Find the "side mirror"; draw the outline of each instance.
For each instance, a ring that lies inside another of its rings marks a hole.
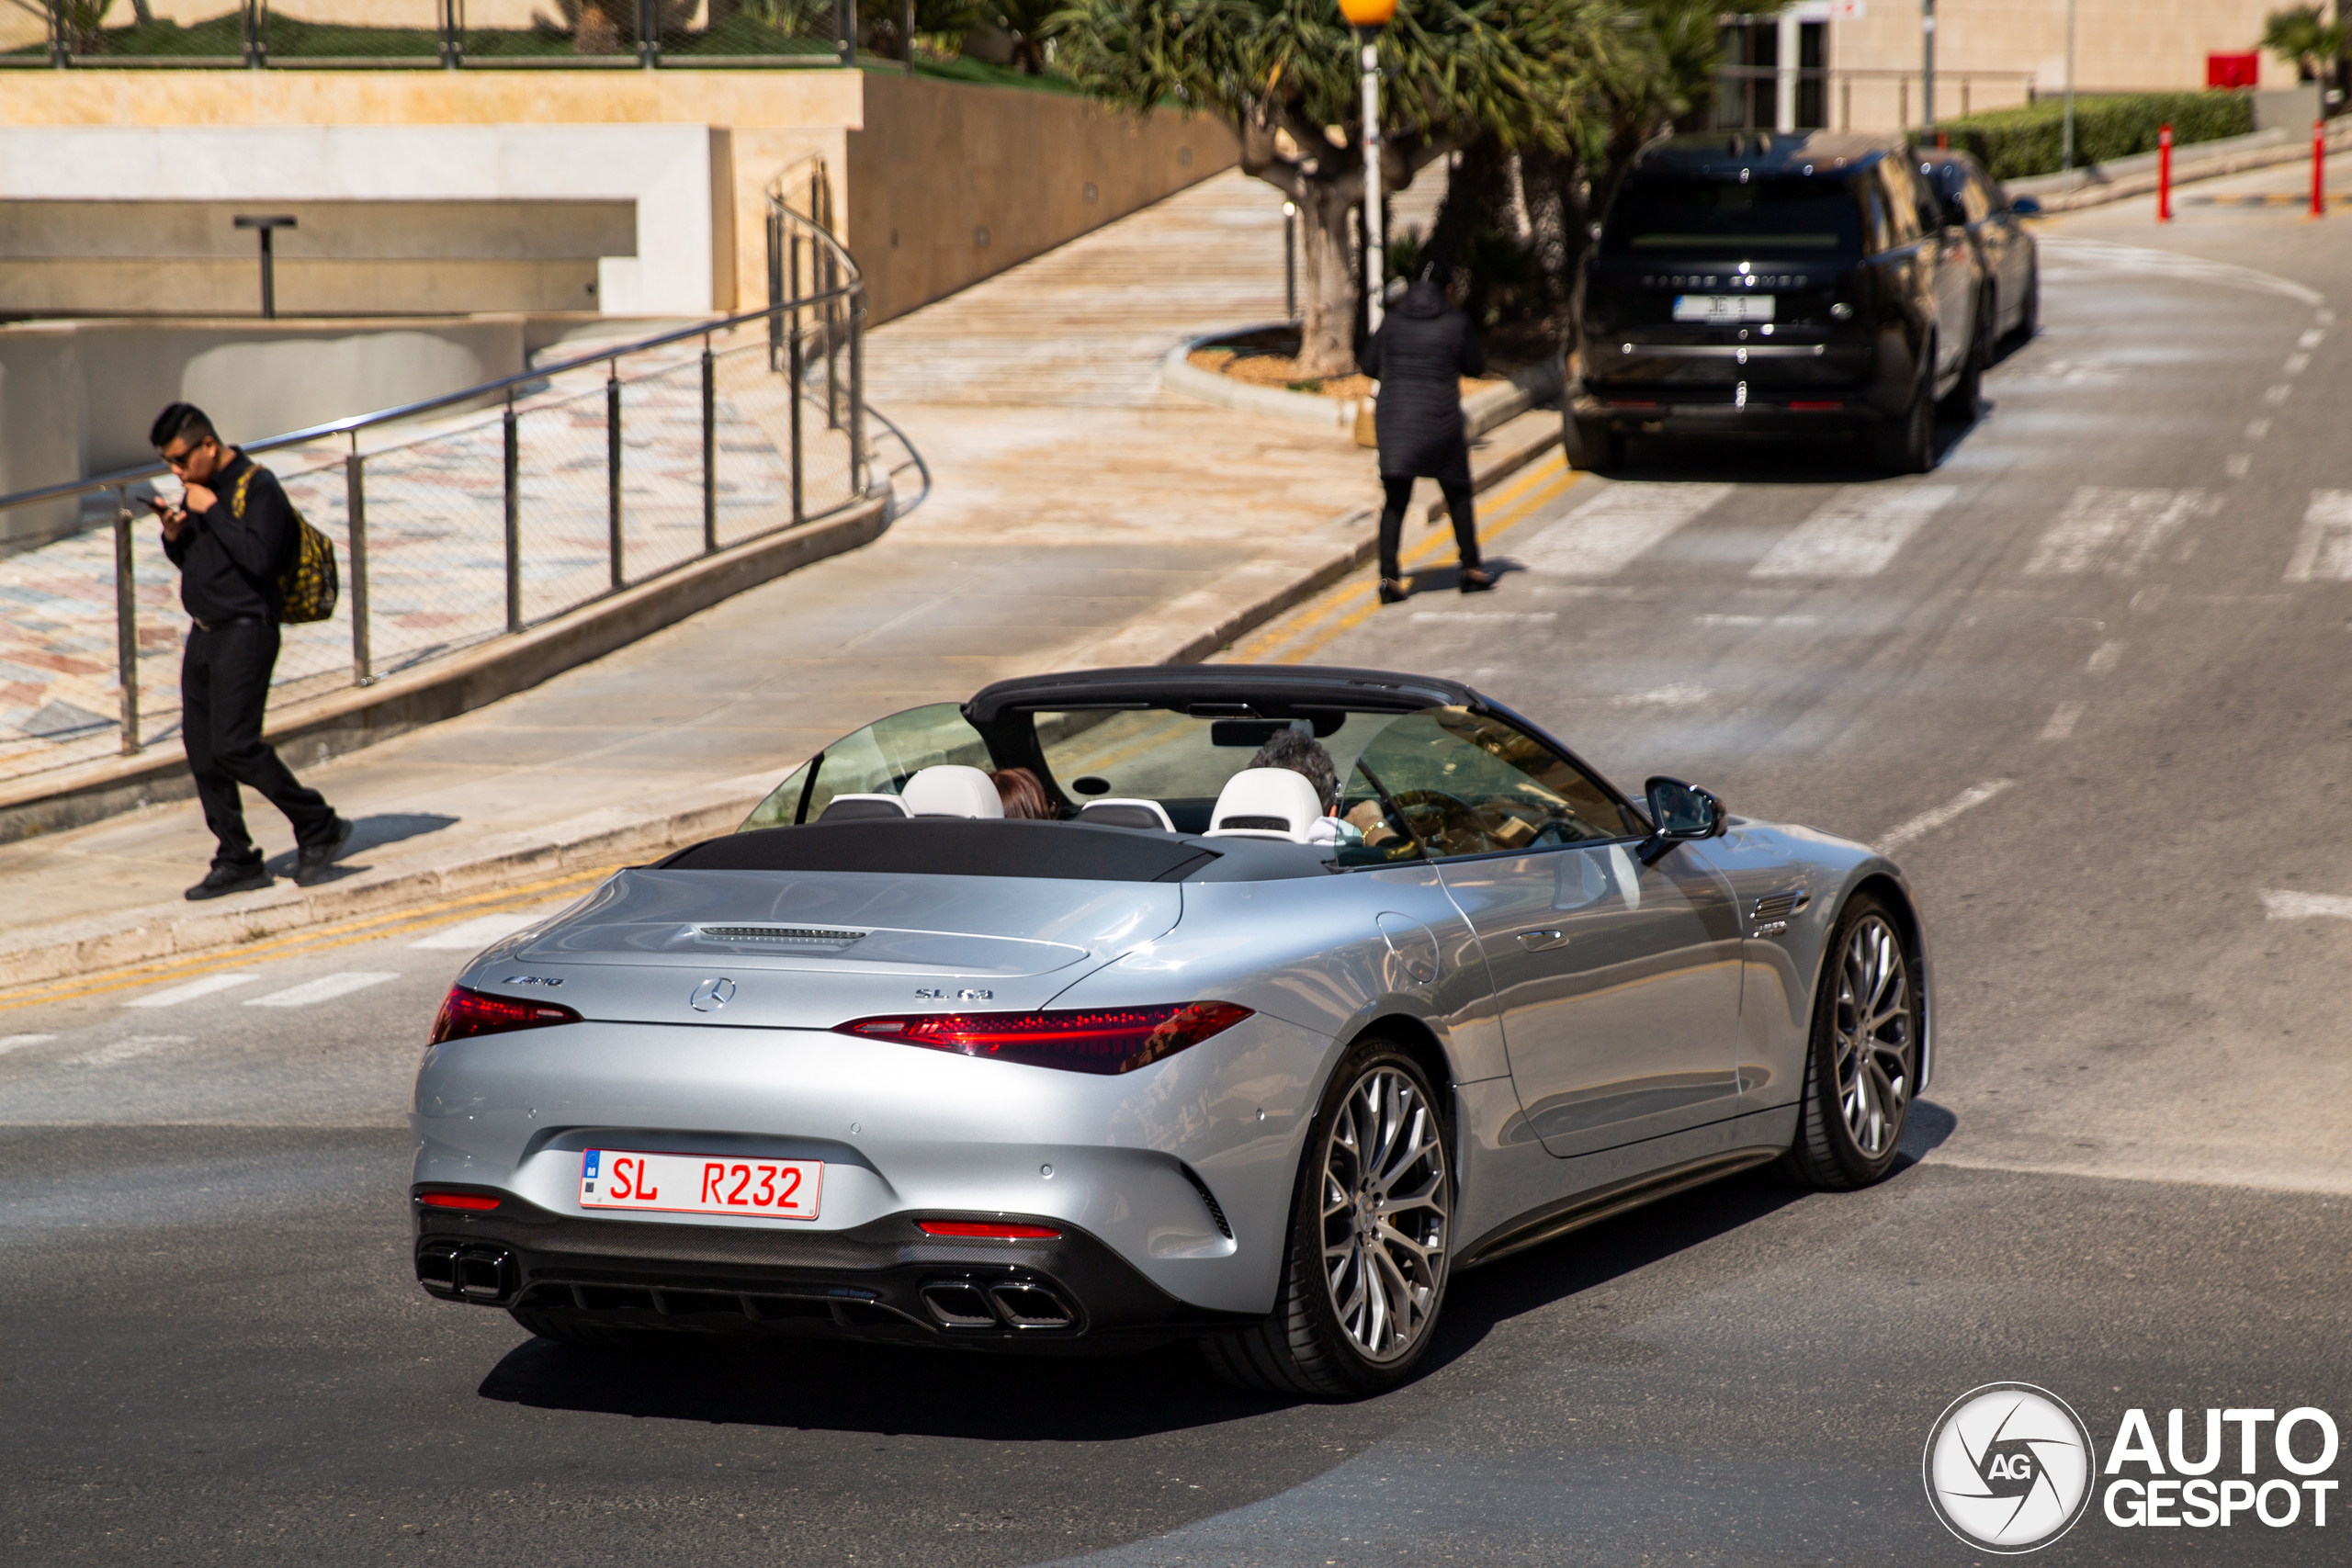
[[[1727,814],[1720,799],[1710,792],[1668,776],[1650,777],[1645,785],[1648,811],[1656,829],[1641,849],[1644,863],[1654,863],[1677,843],[1707,839],[1722,833]]]
[[[2041,215],[2043,211],[2042,204],[2033,196],[2018,196],[2009,200],[2008,209],[2011,213],[2019,217],[2034,217]]]

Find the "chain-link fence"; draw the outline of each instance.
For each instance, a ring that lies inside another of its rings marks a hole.
[[[829,283],[779,293],[772,309],[607,351],[493,384],[244,447],[278,476],[294,505],[336,547],[344,598],[331,621],[284,627],[271,700],[277,705],[376,681],[529,627],[730,547],[831,513],[879,494],[889,481],[865,457],[862,372],[864,290],[846,252],[807,219],[780,208],[773,224]],[[152,468],[0,498],[0,509],[81,507],[79,529],[0,560],[0,780],[178,739],[178,657],[187,619],[176,605],[178,573],[166,559],[144,498],[157,492]]]
[[[40,65],[450,68],[474,67],[840,64],[852,59],[854,7],[848,0],[0,0],[0,63]]]

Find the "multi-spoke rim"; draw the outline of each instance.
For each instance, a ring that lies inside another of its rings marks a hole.
[[[1916,1043],[1906,962],[1900,938],[1886,919],[1872,913],[1860,919],[1847,936],[1839,959],[1833,1024],[1836,1074],[1842,1117],[1858,1151],[1870,1159],[1883,1156],[1899,1136],[1915,1083]]]
[[[1329,1301],[1341,1328],[1363,1355],[1375,1362],[1395,1361],[1416,1348],[1431,1321],[1446,1273],[1449,1213],[1445,1154],[1436,1116],[1415,1080],[1396,1067],[1382,1066],[1364,1073],[1346,1093],[1323,1153],[1320,1203],[1324,1269]]]

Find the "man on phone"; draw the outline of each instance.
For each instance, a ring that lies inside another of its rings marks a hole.
[[[151,441],[186,488],[180,504],[150,501],[161,518],[164,552],[182,572],[181,602],[194,623],[186,641],[182,671],[183,730],[187,753],[207,822],[219,845],[210,870],[185,897],[194,901],[267,887],[273,880],[245,826],[239,785],[250,785],[285,814],[293,827],[299,851],[293,880],[305,887],[325,880],[353,830],[319,793],[302,785],[262,736],[264,714],[278,648],[278,582],[300,547],[295,513],[274,475],[220,441],[209,418],[191,403],[173,402],[151,427]]]

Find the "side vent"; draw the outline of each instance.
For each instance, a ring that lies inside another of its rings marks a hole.
[[[1188,1166],[1180,1164],[1180,1169],[1187,1180],[1195,1188],[1220,1235],[1228,1242],[1234,1238],[1234,1233],[1225,1213],[1214,1194],[1202,1178]]]
[[[1757,900],[1752,911],[1752,919],[1757,924],[1786,919],[1806,908],[1810,902],[1809,894],[1802,890],[1770,894]]]

